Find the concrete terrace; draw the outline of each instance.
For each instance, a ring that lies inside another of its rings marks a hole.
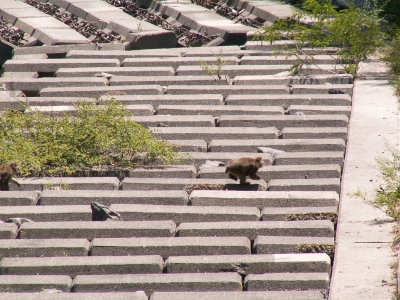
[[[371,195],[380,182],[374,159],[389,155],[385,142],[398,149],[398,105],[384,65],[374,61],[363,63],[355,80],[334,65],[334,54],[330,48],[313,55],[316,66],[304,67],[298,76],[288,75],[295,58],[274,55],[274,48],[291,44],[286,40],[273,45],[251,41],[259,24],[271,24],[278,18],[287,18],[292,12],[290,5],[274,1],[225,0],[210,9],[209,2],[139,0],[135,1],[67,0],[14,1],[0,0],[1,26],[21,35],[2,37],[0,51],[2,64],[0,110],[12,109],[23,110],[25,103],[44,113],[75,113],[74,103],[79,99],[114,99],[126,104],[134,120],[150,128],[157,137],[180,145],[193,159],[172,166],[133,169],[122,179],[113,170],[102,176],[18,179],[22,187],[0,192],[0,299],[27,300],[52,299],[221,300],[303,300],[392,299],[394,290],[391,266],[398,258],[391,248],[393,223],[362,199],[353,197],[358,190]],[[266,165],[257,172],[263,178],[244,187],[227,178],[223,164],[239,156],[263,156]],[[123,221],[93,223],[90,205],[94,200],[121,214]],[[199,63],[216,64],[216,53],[225,61],[220,80],[205,73]],[[6,222],[9,218],[27,218],[34,221],[21,224]],[[219,190],[201,190],[198,186],[219,187]],[[68,189],[47,189],[65,185]]]

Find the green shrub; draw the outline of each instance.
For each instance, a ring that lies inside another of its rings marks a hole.
[[[153,138],[150,130],[130,119],[131,113],[121,104],[112,99],[99,106],[95,101],[91,102],[78,101],[75,107],[77,111],[76,117],[66,113],[61,115],[46,115],[27,106],[25,113],[6,111],[0,118],[0,163],[15,161],[20,164],[20,171],[22,176],[54,176],[69,175],[82,168],[99,166],[131,167],[138,164],[169,163],[179,159],[180,155],[174,151],[175,145]]]

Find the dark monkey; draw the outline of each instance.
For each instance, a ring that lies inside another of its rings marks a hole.
[[[246,182],[246,176],[249,176],[251,179],[258,180],[261,178],[256,174],[259,168],[261,168],[264,164],[262,157],[256,157],[255,159],[248,157],[237,158],[232,160],[228,162],[225,173],[229,173],[229,178],[236,180],[239,178],[241,184],[250,184]]]
[[[3,191],[9,191],[9,184],[10,182],[16,184],[20,188],[20,184],[15,180],[11,177],[17,172],[18,167],[18,163],[13,162],[12,163],[3,165],[0,165],[0,190]]]

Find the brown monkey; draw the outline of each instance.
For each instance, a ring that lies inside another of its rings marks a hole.
[[[13,162],[9,164],[0,165],[0,190],[3,191],[9,191],[9,184],[10,182],[16,184],[20,188],[20,184],[15,180],[11,177],[17,172],[18,167],[18,163]]]
[[[225,173],[229,173],[229,178],[236,180],[239,178],[241,184],[251,184],[246,181],[246,176],[249,176],[251,179],[258,180],[261,178],[256,174],[259,168],[261,168],[264,164],[262,157],[256,157],[255,159],[248,157],[237,158],[232,160],[228,162]]]

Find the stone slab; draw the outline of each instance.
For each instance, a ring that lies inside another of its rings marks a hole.
[[[285,139],[324,139],[322,138],[331,139],[335,139],[340,138],[347,142],[347,127],[302,127],[298,128],[292,127],[286,127],[282,129],[282,138]]]
[[[235,70],[237,72],[232,73],[225,71],[223,73],[231,77],[235,76],[233,79],[233,85],[257,85],[261,84],[270,85],[277,85],[281,84],[286,85],[290,85],[315,84],[313,85],[322,84],[349,84],[353,83],[353,79],[351,75],[347,74],[340,74],[336,75],[322,74],[300,75],[292,76],[284,72],[271,75],[263,75],[271,73],[271,69],[265,68],[269,70],[265,72],[261,72],[261,66],[254,65],[254,69],[251,69],[251,65],[241,66]]]
[[[307,220],[305,221],[261,221],[248,221],[226,222],[208,222],[186,223],[181,223],[177,228],[177,236],[187,237],[192,236],[245,236],[252,240],[261,235],[286,236],[309,236],[330,237],[334,237],[334,230],[332,222],[328,220]]]
[[[90,245],[89,241],[85,239],[55,239],[57,240],[39,239],[16,239],[14,240],[3,240],[0,245],[0,258],[9,257],[40,257],[63,256],[87,256],[89,251]]]
[[[21,189],[14,185],[10,185],[11,190],[21,190],[27,191],[38,190],[40,191],[54,187],[64,187],[64,189],[79,190],[119,190],[119,179],[115,177],[39,177],[35,178],[19,178],[18,181],[21,185]]]
[[[184,165],[180,166],[159,166],[141,167],[135,168],[129,172],[129,177],[136,178],[175,178],[173,177],[182,178],[196,178],[197,173],[197,169],[192,165]]]
[[[283,72],[288,72],[290,67],[287,65],[276,65],[272,66],[268,65],[224,65],[220,71],[222,79],[218,81],[224,84],[226,75],[230,78],[235,78],[234,85],[242,85],[246,80],[242,81],[235,77],[240,76],[273,76]],[[177,67],[176,71],[176,75],[180,77],[185,76],[198,76],[206,74],[200,64],[198,65],[193,65],[181,66]],[[274,85],[271,83],[275,82],[275,84],[287,84],[286,80],[279,79],[281,80],[266,81],[270,83],[267,85]],[[255,82],[253,85],[265,84],[266,80]],[[217,68],[215,67],[212,69],[217,70]],[[216,78],[218,76],[213,76]]]
[[[151,294],[156,291],[242,291],[242,279],[240,275],[236,273],[200,273],[194,274],[140,274],[112,275],[78,275],[74,280],[72,290],[77,293],[84,292],[111,292],[118,288],[118,292],[129,292],[141,290],[147,294]]]
[[[215,127],[215,118],[211,115],[192,115],[188,116],[180,115],[175,116],[169,115],[156,115],[152,116],[136,116],[131,119],[145,126],[152,127],[157,127],[157,125],[161,123],[170,127]]]
[[[345,151],[345,143],[343,139],[268,139],[238,140],[230,139],[222,140],[212,139],[209,143],[210,152],[257,152],[258,147],[265,147],[272,148],[276,150],[291,152],[328,152]]]
[[[2,275],[33,275],[37,274],[44,275],[67,275],[74,279],[77,275],[104,274],[134,274],[157,273],[162,273],[164,261],[159,255],[142,255],[140,256],[109,256],[105,257],[95,256],[69,257],[65,256],[59,257],[23,257],[13,258],[7,257],[2,259],[0,263],[0,270]]]
[[[347,94],[313,94],[303,95],[299,94],[295,95],[292,94],[288,95],[271,95],[267,94],[261,95],[255,95],[251,93],[244,95],[237,95],[231,94],[226,97],[226,105],[248,105],[271,106],[282,106],[287,109],[291,105],[319,105],[342,106],[347,106],[351,105],[351,96]]]
[[[262,220],[267,221],[276,221],[309,220],[324,220],[337,221],[338,206],[336,202],[336,205],[328,206],[312,206],[306,207],[302,206],[282,207],[264,207],[261,211],[262,216]]]
[[[199,256],[171,256],[165,262],[165,266],[167,273],[180,273],[225,272],[238,272],[243,275],[255,274],[287,272],[294,273],[310,273],[317,272],[330,273],[330,258],[324,253],[308,253],[306,254],[281,254],[237,255],[217,255]]]
[[[4,223],[0,222],[0,239],[15,239],[18,233],[18,227],[16,224],[12,223]]]
[[[307,179],[271,179],[268,183],[268,190],[271,191],[334,191],[340,194],[340,178],[311,178]]]
[[[305,165],[328,164],[336,164],[342,167],[344,160],[344,151],[325,151],[323,152],[295,152],[277,153],[274,159],[274,165],[300,165],[305,164]]]
[[[260,218],[260,212],[258,208],[254,207],[243,208],[233,207],[218,207],[212,206],[208,207],[204,206],[188,206],[156,205],[122,204],[112,204],[110,209],[121,214],[123,220],[128,221],[147,221],[172,220],[175,224],[179,224],[183,222],[214,222],[237,221],[258,221]]]
[[[117,93],[122,93],[136,95],[162,95],[163,93],[162,87],[158,85],[139,85],[135,86],[107,86],[101,87],[97,86],[85,87],[79,87],[49,88],[44,88],[37,94],[41,97],[84,97],[97,98],[108,93],[110,94]]]
[[[185,300],[189,299],[196,300],[219,300],[223,299],[240,300],[311,300],[322,300],[322,294],[318,291],[255,291],[233,292],[226,292],[220,291],[222,292],[155,292],[151,295],[150,300]]]
[[[198,168],[208,161],[217,162],[223,163],[225,165],[231,160],[238,157],[238,153],[234,152],[188,152],[189,160],[193,161]],[[240,155],[243,157],[254,157],[258,156],[262,157],[264,161],[264,165],[272,165],[273,161],[273,156],[269,153],[261,153],[257,154],[249,152],[250,153],[241,153]],[[213,166],[208,166],[211,167]],[[253,181],[256,182],[258,181]]]
[[[39,193],[34,191],[2,191],[0,194],[0,206],[19,206],[36,205],[37,202],[39,198]]]
[[[249,291],[262,291],[269,290],[267,291],[286,290],[327,290],[329,287],[329,274],[321,272],[322,273],[277,273],[255,274],[248,274],[244,280],[244,288]]]
[[[90,40],[86,38],[79,33],[72,29],[68,26],[67,28],[53,28],[43,27],[41,28],[35,27],[35,29],[32,36],[37,39],[42,43],[46,45],[54,45],[77,44],[83,44],[90,43]]]
[[[338,205],[339,197],[337,193],[330,191],[326,192],[302,191],[283,192],[279,191],[206,191],[198,190],[192,192],[189,198],[190,204],[194,206],[242,206],[257,207],[262,210],[265,207],[317,207],[336,206]]]
[[[0,207],[0,219],[6,220],[10,218],[18,218],[22,217],[25,218],[30,219],[36,222],[68,221],[90,221],[92,217],[92,212],[89,205],[73,205],[51,206],[40,206],[6,206]]]
[[[176,225],[171,221],[141,221],[133,222],[127,221],[105,222],[100,221],[96,222],[91,221],[89,222],[29,222],[21,225],[19,234],[21,239],[42,239],[65,238],[85,238],[89,240],[92,240],[97,237],[109,238],[114,237],[166,237],[175,236]]]
[[[187,205],[188,201],[188,196],[186,192],[182,190],[181,191],[167,190],[125,190],[103,191],[100,194],[98,190],[84,190],[80,191],[68,190],[46,190],[41,193],[39,203],[41,206],[52,205],[90,205],[90,203],[96,201],[104,205],[109,206],[112,204],[135,204],[158,205]]]
[[[235,127],[233,132],[231,128],[225,127],[209,127],[205,128],[193,127],[151,127],[152,134],[158,137],[166,140],[185,139],[202,139],[209,143],[213,139],[254,139],[258,138],[267,139],[278,139],[278,130],[275,128],[263,128],[241,127]]]
[[[346,127],[348,123],[348,117],[345,115],[221,115],[218,121],[218,126],[223,127],[232,127],[236,126],[241,127],[275,127],[279,130],[281,130],[285,127]]]
[[[351,110],[351,106],[326,106],[318,105],[320,106],[302,105],[291,105],[287,110],[288,114],[291,115],[299,114],[310,115],[332,114],[343,114],[350,118]]]
[[[146,85],[155,84],[164,86],[175,85],[218,85],[221,83],[210,76],[203,75],[197,76],[187,76],[183,77],[179,76],[164,76],[158,75],[156,76],[112,76],[109,81],[109,85],[112,86],[138,85]]]
[[[165,115],[169,114],[172,115],[212,115],[215,117],[222,115],[240,115],[244,114],[249,115],[284,115],[285,113],[282,107],[276,106],[277,107],[242,106],[232,106],[221,105],[223,106],[189,105],[185,106],[179,105],[160,105],[157,109],[156,114]]]
[[[20,300],[148,300],[148,298],[143,291],[138,291],[134,292],[103,293],[80,293],[82,294],[74,293],[46,293],[42,292],[32,293],[23,293],[3,294],[7,299]],[[313,299],[306,299],[309,300],[315,300]]]
[[[141,238],[119,239],[109,239],[95,238],[91,244],[91,256],[119,256],[154,255],[160,255],[165,259],[170,256],[191,255],[206,255],[251,254],[251,249],[250,240],[245,237],[173,237],[169,238]]]
[[[22,292],[39,293],[45,289],[50,289],[59,290],[63,292],[69,292],[71,288],[72,284],[72,280],[69,276],[63,275],[38,275],[0,275],[0,292],[3,293],[24,293]],[[3,294],[7,297],[10,295],[8,294]],[[8,299],[12,299],[14,298],[5,298]]]
[[[304,59],[308,58],[304,55],[300,55],[299,57],[295,56],[276,55],[269,55],[267,56],[245,56],[241,58],[240,64],[243,65],[278,65],[287,64],[292,65],[296,63],[300,59]],[[314,64],[323,64],[334,65],[338,56],[324,55],[313,55],[312,58]]]
[[[293,85],[291,88],[291,93],[294,94],[347,94],[351,96],[352,96],[353,92],[353,84],[333,84],[329,85]]]
[[[168,142],[172,144],[174,144],[178,146],[177,151],[182,152],[195,152],[193,151],[202,152],[207,152],[208,150],[208,145],[206,141],[197,139],[191,140],[182,139],[184,140],[178,140],[174,139],[176,140],[165,140]],[[186,164],[191,163],[190,159],[187,159],[186,162],[181,162]],[[201,128],[214,128],[212,127],[198,127]]]
[[[266,186],[266,182],[262,180],[248,180],[252,184],[244,186],[237,183],[229,179],[202,179],[198,178],[194,179],[190,178],[181,178],[177,180],[174,178],[129,178],[127,177],[121,182],[123,190],[141,190],[145,191],[152,190],[182,190],[193,185],[197,185],[204,186],[206,189],[208,186],[221,185],[221,189],[226,190],[242,190],[253,191],[264,190],[265,192]]]
[[[55,73],[55,77],[93,77],[97,74],[106,73],[112,75],[112,77],[123,76],[173,76],[175,72],[172,67],[150,67],[152,68],[144,67],[123,67],[125,68],[117,67],[88,67],[86,68],[59,68]],[[105,53],[108,57],[107,53],[112,51],[95,51],[95,53]],[[124,54],[128,51],[123,51]],[[109,56],[113,58],[111,54]]]
[[[294,253],[299,253],[300,251],[299,246],[304,245],[318,246],[321,245],[327,245],[333,248],[335,246],[333,237],[316,237],[290,236],[292,237],[284,236],[259,236],[255,239],[253,249],[253,253],[257,254]]]

